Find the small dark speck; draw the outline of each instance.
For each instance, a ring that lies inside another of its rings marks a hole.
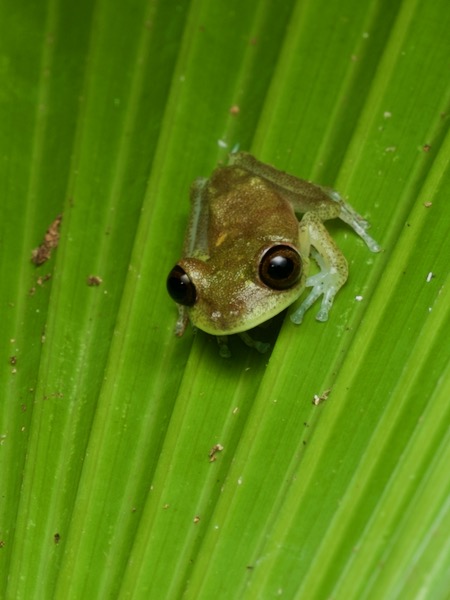
[[[101,285],[102,281],[103,281],[101,277],[92,275],[90,275],[87,279],[87,284],[88,286],[95,287]]]

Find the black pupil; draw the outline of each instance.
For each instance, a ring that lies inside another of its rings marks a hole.
[[[195,303],[196,297],[196,292],[195,287],[188,275],[179,265],[176,265],[170,273],[167,279],[167,290],[174,301],[182,305],[191,306]]]
[[[183,274],[179,273],[178,276],[169,276],[167,284],[171,297],[176,301],[182,301],[186,296],[188,286],[190,282],[189,278],[185,273]]]
[[[276,280],[282,280],[288,278],[291,274],[294,268],[294,264],[292,260],[284,256],[279,255],[271,258],[268,271],[270,275],[270,277]]]
[[[285,290],[295,285],[301,276],[302,266],[301,258],[297,250],[290,246],[281,244],[275,245],[268,249],[262,256],[259,267],[259,273],[262,283],[275,290]]]

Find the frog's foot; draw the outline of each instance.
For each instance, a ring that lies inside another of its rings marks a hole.
[[[310,277],[306,281],[306,286],[313,288],[307,297],[298,309],[290,317],[295,324],[300,324],[306,311],[310,308],[315,301],[323,295],[320,309],[316,316],[317,320],[323,322],[328,320],[328,316],[335,297],[342,284],[340,281],[341,277],[338,273],[322,272]]]
[[[228,338],[225,334],[225,336],[218,336],[216,337],[219,347],[219,353],[222,358],[230,358],[231,356],[231,350],[230,352],[227,342]]]
[[[254,340],[247,332],[242,332],[238,334],[245,344],[250,347],[255,349],[262,354],[267,352],[270,348],[270,343],[260,342],[262,341]]]
[[[368,247],[371,252],[379,252],[381,249],[380,245],[367,233],[367,229],[370,227],[369,223],[352,208],[348,204],[344,203],[341,207],[341,211],[339,217],[345,222],[350,225],[355,232],[361,237]]]
[[[178,317],[175,328],[175,336],[179,337],[183,336],[189,321],[188,315],[186,310],[184,306],[178,305]]]
[[[258,352],[263,353],[267,352],[270,348],[270,343],[260,342],[262,341],[255,340],[246,332],[237,333],[239,336],[246,345],[257,350]],[[216,337],[219,347],[219,353],[222,358],[230,358],[232,355],[229,349],[228,344],[228,336],[224,335],[225,336],[218,336]]]
[[[312,256],[321,268],[320,272],[307,278],[306,283],[306,287],[312,287],[311,291],[299,308],[291,315],[291,321],[296,324],[300,324],[306,311],[310,308],[315,301],[323,295],[321,307],[316,316],[317,320],[323,322],[328,320],[328,316],[334,300],[335,296],[346,280],[346,276],[338,272],[333,266],[328,266],[321,255],[312,249]]]
[[[323,188],[331,199],[340,204],[340,211],[339,218],[348,224],[363,240],[372,252],[379,252],[381,249],[380,245],[366,232],[370,225],[371,224],[358,213],[347,203],[342,199],[339,193],[334,190],[327,188]]]

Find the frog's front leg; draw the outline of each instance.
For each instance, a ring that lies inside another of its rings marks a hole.
[[[336,294],[346,281],[348,276],[348,266],[345,258],[331,237],[320,219],[315,213],[306,212],[300,224],[300,242],[307,247],[313,246],[312,255],[320,267],[320,272],[307,278],[306,287],[312,287],[311,291],[303,303],[291,316],[291,320],[296,324],[300,324],[306,311],[319,297],[323,296],[320,310],[316,316],[318,321],[326,321]]]

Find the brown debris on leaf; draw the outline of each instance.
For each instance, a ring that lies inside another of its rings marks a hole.
[[[317,406],[324,402],[328,397],[332,389],[328,389],[323,392],[323,393],[319,395],[315,394],[313,399],[312,402],[315,406]]]
[[[103,281],[102,277],[90,275],[87,279],[87,285],[93,287],[100,286]]]
[[[62,215],[59,215],[51,224],[49,228],[48,228],[44,237],[44,241],[36,248],[32,252],[31,261],[37,266],[42,265],[50,259],[53,249],[57,247],[59,242],[59,230],[62,219]]]
[[[46,275],[38,277],[37,282],[36,280],[37,285],[42,286],[49,280],[51,279],[52,275],[51,273],[46,274]]]
[[[222,451],[224,447],[220,444],[215,444],[210,450],[208,455],[209,457],[209,462],[215,462],[217,459],[217,453]]]

